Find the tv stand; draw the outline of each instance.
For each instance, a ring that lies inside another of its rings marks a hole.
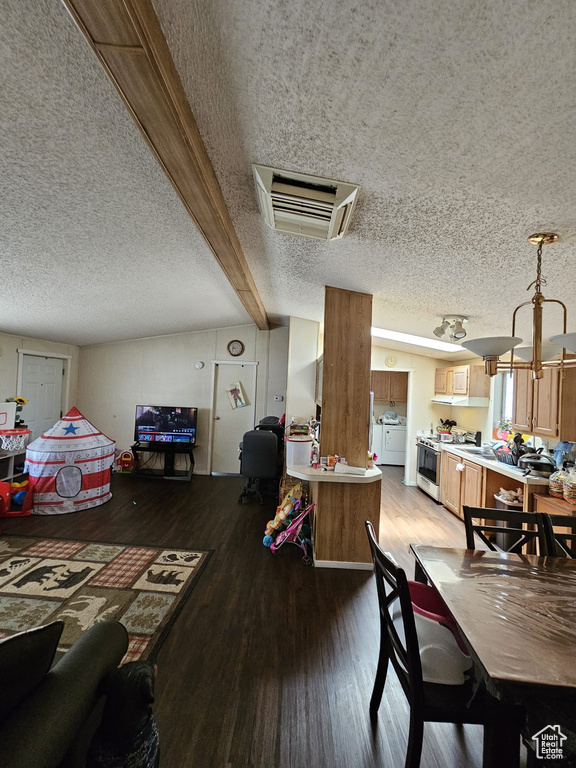
[[[184,443],[171,443],[155,442],[147,443],[135,442],[131,447],[134,458],[136,474],[159,477],[166,479],[174,480],[189,481],[193,473],[194,465],[194,457],[193,452],[195,445]],[[143,468],[139,470],[139,453],[162,453],[164,460],[162,469]],[[184,454],[189,456],[190,467],[186,470],[179,470],[175,469],[175,458],[176,454]]]

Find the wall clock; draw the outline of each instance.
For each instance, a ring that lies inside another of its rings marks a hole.
[[[396,364],[396,358],[392,356],[386,357],[385,364],[388,367],[394,367]]]
[[[239,340],[233,340],[228,343],[227,348],[228,353],[233,356],[238,356],[243,353],[245,348],[243,342]]]

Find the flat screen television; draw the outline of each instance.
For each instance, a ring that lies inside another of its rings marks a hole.
[[[196,444],[197,412],[197,407],[182,407],[137,405],[135,421],[135,441],[142,443],[150,443],[155,442]]]

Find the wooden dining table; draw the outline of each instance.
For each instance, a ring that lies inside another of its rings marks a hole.
[[[543,730],[561,740],[562,759],[546,759],[546,764],[562,766],[576,765],[576,560],[488,551],[466,550],[417,545],[410,545],[418,567],[441,595],[456,620],[464,640],[490,693],[499,700],[523,707],[526,714],[524,733],[529,739]],[[512,768],[518,764],[518,754],[504,718],[500,718],[484,730],[491,747],[484,751],[484,767],[502,765]],[[543,735],[532,744],[537,751]],[[508,756],[502,753],[506,740],[509,751]]]

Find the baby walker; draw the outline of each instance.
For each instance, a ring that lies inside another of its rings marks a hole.
[[[304,553],[302,559],[303,565],[312,565],[313,559],[311,555],[312,545],[310,540],[301,535],[301,530],[305,519],[313,509],[315,503],[311,503],[308,507],[294,517],[286,529],[278,533],[275,539],[270,545],[270,550],[274,553],[285,543],[292,543],[299,547]],[[294,504],[293,513],[296,513],[299,509],[302,501],[299,499]]]

